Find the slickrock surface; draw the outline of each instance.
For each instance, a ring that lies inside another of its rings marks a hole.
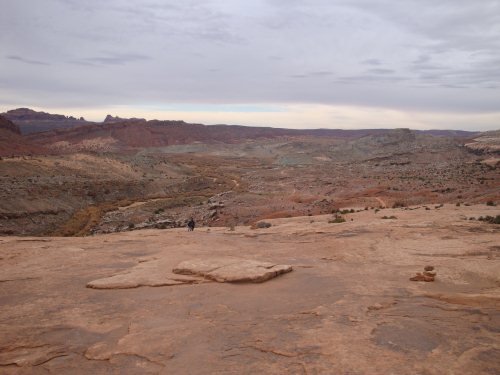
[[[500,374],[500,267],[499,226],[466,218],[500,214],[498,207],[446,205],[438,209],[364,211],[346,215],[346,223],[329,223],[330,215],[271,220],[271,228],[254,230],[247,227],[225,228],[198,228],[193,232],[179,229],[165,230],[143,230],[80,238],[0,237],[0,374],[236,374]],[[220,259],[267,263],[293,266],[294,270],[264,283],[217,283],[199,276],[174,274],[171,270],[189,260],[211,261]],[[431,264],[439,273],[432,283],[409,282],[409,276]],[[397,215],[397,220],[381,220],[382,215]]]
[[[129,270],[124,271],[111,276],[91,281],[87,283],[87,287],[97,289],[122,289],[135,288],[143,286],[149,286],[153,287],[160,286],[169,286],[183,284],[198,283],[204,281],[196,278],[175,275],[169,272],[168,263],[160,260],[139,260],[140,262],[137,266],[133,267]]]
[[[292,271],[292,266],[288,265],[278,265],[273,263],[231,258],[217,258],[215,259],[200,259],[190,260],[182,262],[173,269],[173,273],[187,275],[198,275],[219,282],[249,282],[260,283],[271,279],[279,275]]]

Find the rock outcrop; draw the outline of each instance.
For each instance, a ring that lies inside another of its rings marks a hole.
[[[288,265],[278,265],[274,263],[256,261],[252,260],[228,258],[215,258],[211,259],[195,259],[182,262],[173,269],[174,274],[189,275],[196,275],[205,277],[205,278],[219,282],[249,282],[258,283],[266,281],[285,273],[292,271],[292,266]]]
[[[419,272],[417,272],[415,276],[410,278],[410,281],[416,281],[433,282],[435,279],[437,273],[436,272],[433,266],[424,266],[424,271],[423,273]]]
[[[203,279],[174,275],[169,272],[165,263],[157,260],[143,261],[129,270],[107,277],[88,282],[86,287],[96,289],[127,289],[145,286],[154,287],[198,283],[203,281]]]

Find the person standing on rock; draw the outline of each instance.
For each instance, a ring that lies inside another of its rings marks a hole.
[[[194,231],[195,226],[195,222],[193,218],[191,217],[188,222],[187,224],[188,228],[188,231]]]

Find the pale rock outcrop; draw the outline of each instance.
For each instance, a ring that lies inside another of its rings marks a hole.
[[[135,288],[143,286],[157,287],[162,286],[171,286],[183,284],[190,284],[203,282],[203,279],[174,275],[168,271],[168,266],[163,262],[156,260],[143,262],[134,267],[129,270],[107,277],[91,281],[85,285],[89,288],[98,289],[122,289]]]
[[[198,275],[219,282],[251,282],[258,283],[266,281],[284,273],[292,272],[292,266],[288,265],[279,265],[272,263],[245,259],[225,258],[215,258],[213,259],[199,259],[183,261],[173,269],[173,273],[185,275]]]

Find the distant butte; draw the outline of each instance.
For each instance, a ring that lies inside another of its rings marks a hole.
[[[73,116],[68,116],[57,114],[51,114],[47,112],[37,111],[27,108],[17,108],[0,114],[2,116],[11,121],[19,127],[22,134],[36,133],[54,129],[67,128],[84,125],[93,123],[87,121],[82,117],[77,118]]]
[[[109,114],[105,117],[105,118],[103,122],[107,124],[108,123],[130,122],[145,122],[146,120],[147,119],[141,118],[122,118],[117,116],[113,116]]]

